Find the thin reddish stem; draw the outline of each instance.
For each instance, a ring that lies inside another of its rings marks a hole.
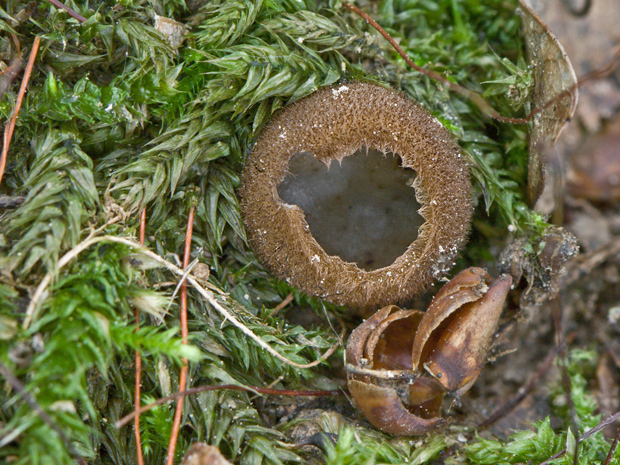
[[[174,459],[174,455],[180,427],[184,397],[180,395],[176,408],[167,455],[167,465],[173,465]],[[191,244],[193,229],[195,207],[191,207],[188,216],[184,249],[183,268],[187,268],[190,260]],[[187,344],[188,335],[187,316],[187,285],[183,283],[180,290],[181,310],[180,321],[181,319],[181,331],[183,343]],[[187,362],[185,358],[181,368],[179,380],[179,393],[185,391],[187,380],[187,373],[188,369]]]
[[[195,207],[192,207],[189,212],[188,217],[184,251],[183,268],[186,269],[189,265],[190,259],[191,245],[193,230]],[[184,282],[181,288],[181,330],[184,343],[187,344],[188,333],[187,322],[187,287]]]
[[[157,406],[191,395],[207,391],[222,390],[234,390],[255,393],[270,395],[274,395],[308,397],[331,396],[338,395],[343,392],[339,390],[320,390],[310,391],[284,390],[253,386],[225,385],[210,385],[196,387],[161,398],[154,402],[144,406],[137,412],[133,412],[118,420],[115,424],[115,428],[121,428],[130,422],[135,415],[144,413]]]
[[[68,7],[57,0],[46,0],[54,6],[61,9],[65,10],[72,17],[77,20],[81,22],[83,22],[87,21],[87,19],[79,14],[69,7]]]
[[[482,96],[459,85],[452,82],[439,73],[420,67],[412,60],[408,56],[393,38],[371,17],[366,13],[357,7],[346,2],[342,2],[342,6],[352,11],[361,17],[381,34],[392,46],[395,50],[405,61],[410,67],[434,80],[438,81],[448,87],[452,90],[472,101],[484,114],[502,122],[517,124],[523,124],[527,123],[528,119],[504,117],[495,110],[491,106]]]
[[[504,116],[500,114],[479,94],[454,83],[441,74],[421,67],[414,63],[393,38],[371,17],[366,13],[357,7],[346,2],[342,2],[342,6],[357,14],[382,35],[392,46],[395,50],[405,61],[409,66],[424,75],[441,83],[457,93],[472,101],[481,111],[484,114],[501,122],[512,124],[526,124],[531,121],[535,115],[545,110],[558,101],[568,96],[580,87],[589,81],[599,79],[609,74],[617,67],[620,56],[620,48],[615,52],[613,57],[607,65],[603,68],[590,73],[578,80],[578,82],[562,92],[561,92],[540,107],[533,109],[528,115],[523,118],[513,118]]]
[[[136,349],[135,354],[135,383],[134,406],[134,431],[136,446],[137,461],[138,465],[144,465],[143,453],[141,444],[140,421],[141,391],[141,358],[139,350]],[[143,208],[140,215],[139,240],[141,245],[144,245],[145,237],[146,208]],[[140,324],[139,317],[139,309],[134,307],[134,313],[136,328],[136,333],[139,329]]]
[[[610,464],[618,444],[618,442],[620,438],[620,428],[619,428],[612,444],[609,451],[605,461],[603,465],[608,465]]]
[[[577,443],[581,442],[602,430],[602,429],[618,420],[620,417],[620,410],[613,415],[609,417],[605,420],[599,423],[596,427],[589,430],[580,437],[576,439]],[[567,449],[563,449],[563,450],[559,452],[545,461],[539,465],[548,465],[552,461],[566,454]]]
[[[0,157],[0,185],[4,174],[10,143],[13,135],[18,115],[20,111],[27,86],[29,82],[40,43],[40,39],[37,35],[34,40],[32,48],[17,97],[14,114],[5,126],[2,151]]]
[[[146,207],[144,207],[141,212],[140,215],[139,237],[139,241],[141,245],[144,245],[145,241],[146,218]]]
[[[274,316],[281,310],[286,307],[289,303],[293,301],[294,297],[294,295],[292,292],[287,295],[285,299],[276,306],[269,316],[269,317],[273,317]]]

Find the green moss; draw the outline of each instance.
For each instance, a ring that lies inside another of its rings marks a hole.
[[[510,436],[506,442],[478,437],[476,442],[465,447],[470,464],[515,464],[527,462],[534,463],[541,463],[566,450],[561,456],[549,463],[569,465],[575,463],[576,436],[579,437],[599,424],[601,415],[594,415],[597,407],[593,396],[586,390],[587,382],[585,376],[590,376],[597,358],[595,352],[576,350],[571,352],[568,358],[567,371],[570,380],[572,400],[579,430],[575,433],[569,426],[564,430],[556,431],[551,428],[549,418],[535,423],[533,431],[519,431]],[[586,464],[603,463],[610,449],[610,444],[604,438],[602,432],[598,432],[579,442],[577,463]],[[573,422],[563,386],[559,384],[553,390],[552,397],[556,412],[567,426]],[[617,449],[610,463],[618,459],[619,454]]]
[[[281,318],[266,315],[292,289],[268,276],[248,249],[235,191],[244,159],[257,133],[274,112],[326,85],[348,79],[379,81],[407,92],[447,125],[471,159],[479,204],[488,215],[477,219],[482,237],[501,234],[509,224],[524,230],[547,225],[524,204],[527,128],[500,124],[482,116],[471,104],[407,67],[387,43],[361,19],[340,8],[340,3],[290,0],[232,0],[207,2],[195,11],[180,0],[66,2],[88,20],[82,24],[44,1],[32,6],[20,0],[10,0],[0,8],[0,52],[5,60],[15,51],[8,33],[17,32],[22,49],[28,51],[36,34],[43,40],[13,139],[0,194],[25,195],[25,203],[4,215],[0,227],[0,357],[87,459],[104,464],[136,463],[132,428],[114,429],[112,422],[133,409],[133,349],[143,352],[143,403],[175,391],[180,358],[190,358],[190,384],[240,383],[266,386],[283,376],[276,387],[299,388],[316,386],[316,370],[293,370],[261,349],[189,290],[190,345],[181,345],[176,305],[161,320],[142,312],[140,330],[134,333],[132,298],[173,277],[161,269],[132,271],[130,250],[104,243],[78,254],[68,266],[58,270],[58,260],[95,230],[125,237],[136,233],[140,208],[147,211],[147,247],[170,259],[181,254],[189,205],[196,205],[192,255],[211,267],[210,283],[230,295],[219,302],[280,353],[300,363],[311,361],[338,339],[331,330],[291,327]],[[530,78],[523,59],[515,0],[387,0],[361,4],[390,31],[416,63],[446,74],[452,80],[484,94],[499,112],[513,117],[522,114]],[[208,440],[236,463],[269,464],[305,461],[277,425],[267,423],[247,394],[219,392],[198,395],[187,400],[177,456],[193,441]],[[17,464],[73,463],[65,442],[6,385],[0,393],[1,460],[17,455]],[[440,435],[421,445],[384,446],[385,435],[358,427],[345,430],[327,459],[329,463],[428,463],[446,444]],[[163,463],[173,408],[166,404],[142,416],[142,442],[149,463]],[[176,52],[152,25],[155,13],[191,25],[185,44]],[[33,291],[49,271],[53,280],[29,329],[20,326]],[[295,302],[322,315],[337,309],[295,292]],[[0,116],[11,115],[19,85],[16,81],[0,99]],[[546,446],[551,452],[564,437],[541,425],[537,428],[554,439]],[[160,290],[147,292],[166,300],[170,294]],[[484,463],[473,450],[469,448],[470,461]]]

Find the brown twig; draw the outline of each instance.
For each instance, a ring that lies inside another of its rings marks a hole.
[[[135,415],[134,422],[134,432],[136,444],[137,461],[139,465],[144,465],[143,453],[141,444],[140,421],[140,416],[139,412],[141,403],[141,358],[139,350],[135,349],[135,382],[134,405],[134,411]],[[144,246],[145,236],[146,208],[143,208],[140,214],[139,239],[140,244]],[[139,310],[136,306],[134,310],[136,328],[136,332],[138,331],[140,326],[139,315]]]
[[[618,430],[614,440],[610,448],[609,452],[603,465],[609,465],[616,449],[617,447],[618,442],[620,438],[620,428],[618,428]]]
[[[441,83],[455,92],[463,96],[471,101],[480,109],[482,113],[498,121],[511,124],[526,124],[531,121],[534,116],[545,110],[558,101],[572,94],[575,90],[591,80],[599,79],[607,75],[613,71],[618,64],[620,56],[620,47],[615,53],[613,57],[607,65],[600,70],[596,70],[584,76],[567,89],[561,92],[541,106],[533,109],[528,115],[523,118],[517,118],[507,117],[500,114],[479,94],[455,83],[451,81],[439,73],[420,67],[412,60],[407,55],[395,40],[371,17],[366,13],[357,7],[346,2],[342,2],[342,6],[357,14],[382,35],[392,46],[395,50],[405,61],[409,66],[424,75]]]
[[[597,433],[620,418],[620,410],[613,415],[609,417],[594,428],[590,429],[588,432],[584,433],[581,437],[577,438],[577,444],[583,441],[593,435]],[[567,449],[563,449],[563,450],[559,452],[545,461],[539,465],[548,465],[552,461],[564,455],[567,451]]]
[[[72,17],[77,20],[81,22],[85,22],[88,20],[72,9],[66,6],[59,1],[57,0],[46,0],[54,6],[58,8],[63,9]]]
[[[2,151],[0,157],[0,184],[2,180],[6,164],[10,144],[14,131],[17,119],[30,78],[40,43],[40,39],[37,35],[34,40],[22,81],[17,97],[14,114],[6,124],[4,132]]]
[[[269,317],[273,317],[274,316],[281,310],[287,306],[294,298],[294,296],[292,292],[287,295],[285,299],[277,305],[269,315]]]
[[[420,67],[412,60],[408,56],[393,38],[375,21],[366,13],[357,7],[346,2],[342,2],[342,6],[352,11],[361,17],[381,34],[392,46],[395,50],[405,61],[410,67],[430,78],[438,81],[452,90],[472,101],[484,114],[502,122],[514,124],[525,124],[530,120],[527,118],[515,118],[505,117],[501,115],[479,94],[454,83],[439,73]]]
[[[339,390],[320,390],[310,391],[284,390],[252,386],[226,385],[210,385],[196,387],[161,398],[154,402],[144,406],[137,412],[133,412],[118,420],[115,424],[115,428],[121,428],[129,423],[136,414],[141,414],[146,412],[157,406],[191,395],[207,391],[222,390],[234,390],[261,394],[272,395],[308,397],[331,396],[338,395],[343,392]]]
[[[9,384],[17,393],[30,407],[38,415],[40,419],[56,432],[63,442],[72,457],[81,465],[86,465],[86,461],[79,454],[75,448],[71,440],[38,403],[34,397],[27,391],[25,386],[5,365],[0,362],[0,372],[5,378]]]
[[[180,427],[184,397],[180,395],[176,408],[171,434],[167,456],[167,465],[173,465],[174,461],[174,455]],[[195,207],[191,207],[188,216],[184,250],[183,267],[184,269],[189,266]],[[181,313],[180,317],[181,323],[181,331],[183,343],[187,344],[188,337],[187,316],[187,287],[184,281],[180,291],[181,307]],[[179,380],[179,392],[184,391],[186,386],[188,366],[187,365],[187,359],[185,359],[181,368]]]

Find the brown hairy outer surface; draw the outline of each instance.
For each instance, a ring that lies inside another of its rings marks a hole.
[[[405,305],[452,266],[452,261],[467,235],[472,213],[471,188],[467,164],[448,131],[433,117],[415,102],[396,92],[373,84],[354,82],[322,89],[287,107],[270,121],[261,133],[247,161],[240,190],[241,206],[251,245],[264,264],[277,276],[308,293],[366,314],[388,304]],[[381,269],[366,271],[335,256],[328,256],[311,234],[302,209],[282,202],[276,190],[287,174],[289,159],[297,153],[309,152],[328,166],[334,160],[340,161],[364,146],[400,155],[403,167],[414,169],[417,174],[414,184],[417,199],[422,207],[419,212],[425,220],[418,232],[418,237],[394,263]]]

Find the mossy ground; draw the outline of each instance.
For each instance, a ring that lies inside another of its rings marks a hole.
[[[15,131],[0,194],[25,197],[19,208],[2,210],[0,230],[0,357],[3,367],[18,378],[58,429],[52,427],[5,382],[0,393],[0,457],[4,462],[42,464],[73,463],[72,453],[58,430],[68,437],[74,451],[90,463],[131,464],[137,460],[132,428],[115,429],[113,422],[133,409],[134,349],[143,353],[142,403],[174,393],[182,357],[189,358],[189,386],[212,384],[272,385],[290,389],[338,388],[341,351],[316,369],[293,369],[260,348],[189,289],[189,347],[180,342],[178,304],[168,307],[173,276],[162,268],[137,269],[133,249],[104,241],[81,252],[61,270],[58,260],[91,234],[136,237],[140,210],[146,208],[146,247],[173,262],[182,254],[188,210],[196,208],[191,256],[210,266],[209,284],[230,296],[217,296],[221,304],[281,354],[301,364],[313,360],[338,340],[327,320],[347,311],[304,296],[268,275],[248,248],[235,191],[247,152],[258,131],[276,110],[326,85],[357,78],[386,83],[416,99],[449,128],[471,160],[478,205],[471,241],[458,265],[492,266],[508,228],[525,233],[544,229],[546,223],[526,206],[527,128],[496,123],[480,114],[471,104],[409,68],[374,30],[335,1],[239,0],[185,3],[179,0],[69,1],[65,3],[88,20],[82,24],[49,4],[8,0],[0,9],[0,59],[7,64],[21,49],[28,52],[37,34],[42,43]],[[187,400],[177,450],[179,458],[194,440],[216,445],[231,462],[249,464],[307,463],[322,456],[316,449],[296,447],[293,432],[305,410],[317,409],[317,423],[326,432],[340,433],[335,446],[326,445],[325,461],[332,464],[461,462],[480,463],[538,463],[556,453],[596,423],[596,405],[589,401],[576,404],[580,432],[568,429],[568,417],[553,430],[545,420],[528,432],[518,432],[507,444],[471,437],[463,445],[459,428],[415,440],[388,437],[368,427],[345,401],[287,401],[228,391],[197,394]],[[530,84],[519,32],[520,22],[514,0],[386,0],[358,3],[398,40],[414,61],[484,95],[504,115],[524,114]],[[166,404],[141,416],[142,441],[147,463],[164,462],[175,407]],[[172,18],[189,26],[184,44],[176,51],[153,26],[156,15]],[[573,395],[585,399],[594,353],[582,354],[570,363]],[[581,464],[603,461],[610,444],[599,434],[582,443]],[[295,315],[317,315],[312,326],[298,326],[272,310],[291,291]],[[52,280],[27,329],[22,325],[35,288],[49,272]],[[14,81],[0,100],[0,115],[5,121],[12,114],[19,83]],[[140,331],[134,332],[133,307],[141,308]],[[556,463],[572,463],[569,453]]]

